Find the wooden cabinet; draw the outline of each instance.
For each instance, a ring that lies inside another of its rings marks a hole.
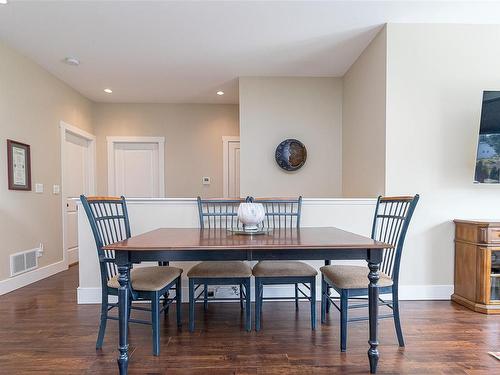
[[[488,314],[500,314],[500,222],[494,221],[483,221],[455,220],[455,265],[454,292],[452,300],[475,311]]]

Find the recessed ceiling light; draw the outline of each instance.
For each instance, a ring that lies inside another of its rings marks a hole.
[[[69,65],[73,66],[77,66],[81,63],[80,62],[77,58],[73,57],[68,57],[64,58],[63,62]],[[3,0],[0,0],[1,1]]]
[[[0,4],[4,4],[4,5],[8,3],[8,0],[0,0]]]
[[[223,91],[219,91],[218,90],[217,95],[221,96],[225,94],[224,93]]]
[[[111,94],[113,91],[111,89],[107,88],[105,88],[104,91],[105,92],[109,94]]]

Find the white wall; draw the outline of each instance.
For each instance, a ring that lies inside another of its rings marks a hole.
[[[385,168],[386,156],[385,149],[386,101],[386,31],[385,26],[350,68],[344,77],[343,93],[342,126],[342,192],[344,197],[360,197],[377,196],[385,192]]]
[[[305,227],[312,226],[333,226],[360,234],[368,236],[371,230],[371,222],[375,205],[375,199],[309,199],[303,201],[301,225]],[[197,205],[195,199],[131,199],[127,201],[131,224],[131,229],[133,236],[161,227],[198,227],[198,218]],[[96,247],[84,211],[80,208],[79,213],[80,284],[78,290],[78,303],[100,303],[100,280]],[[407,284],[400,286],[400,299],[448,299],[452,291],[452,285],[443,285],[439,286],[416,283],[417,285]],[[293,287],[287,286],[266,287],[266,295],[293,295]],[[171,264],[180,267],[184,270],[184,277],[194,262],[172,262]],[[337,261],[335,263],[367,264],[363,261]],[[324,263],[320,261],[308,262],[318,269]],[[405,273],[414,266],[410,263],[403,265]],[[183,289],[187,287],[187,278],[183,279]],[[317,286],[319,291],[321,278],[317,277]],[[188,292],[186,288],[184,296],[187,300]]]
[[[386,176],[386,194],[421,193],[421,200],[416,211],[403,258],[404,272],[400,275],[403,284],[451,284],[453,280],[454,248],[454,228],[452,220],[456,218],[500,218],[500,186],[473,185],[473,178],[481,105],[482,89],[500,90],[500,26],[476,25],[388,24],[387,29],[387,114],[386,145],[387,153]]]
[[[342,137],[341,133],[342,111],[342,80],[338,78],[298,78],[284,77],[260,78],[246,77],[240,79],[240,103],[241,171],[240,190],[242,196],[295,196],[301,194],[306,197],[340,197],[342,188],[341,173]],[[274,159],[276,146],[286,138],[296,138],[304,143],[307,149],[307,162],[299,171],[287,172],[279,168]]]

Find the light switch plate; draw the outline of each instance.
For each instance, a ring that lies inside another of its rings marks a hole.
[[[205,185],[210,185],[211,181],[211,178],[209,177],[203,177],[202,180],[202,184]]]
[[[57,195],[58,194],[60,193],[60,185],[53,185],[53,194]]]
[[[44,185],[41,183],[35,183],[35,193],[43,193],[44,189]]]

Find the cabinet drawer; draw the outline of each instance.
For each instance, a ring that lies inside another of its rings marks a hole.
[[[500,243],[500,228],[480,228],[479,238],[481,243]]]

